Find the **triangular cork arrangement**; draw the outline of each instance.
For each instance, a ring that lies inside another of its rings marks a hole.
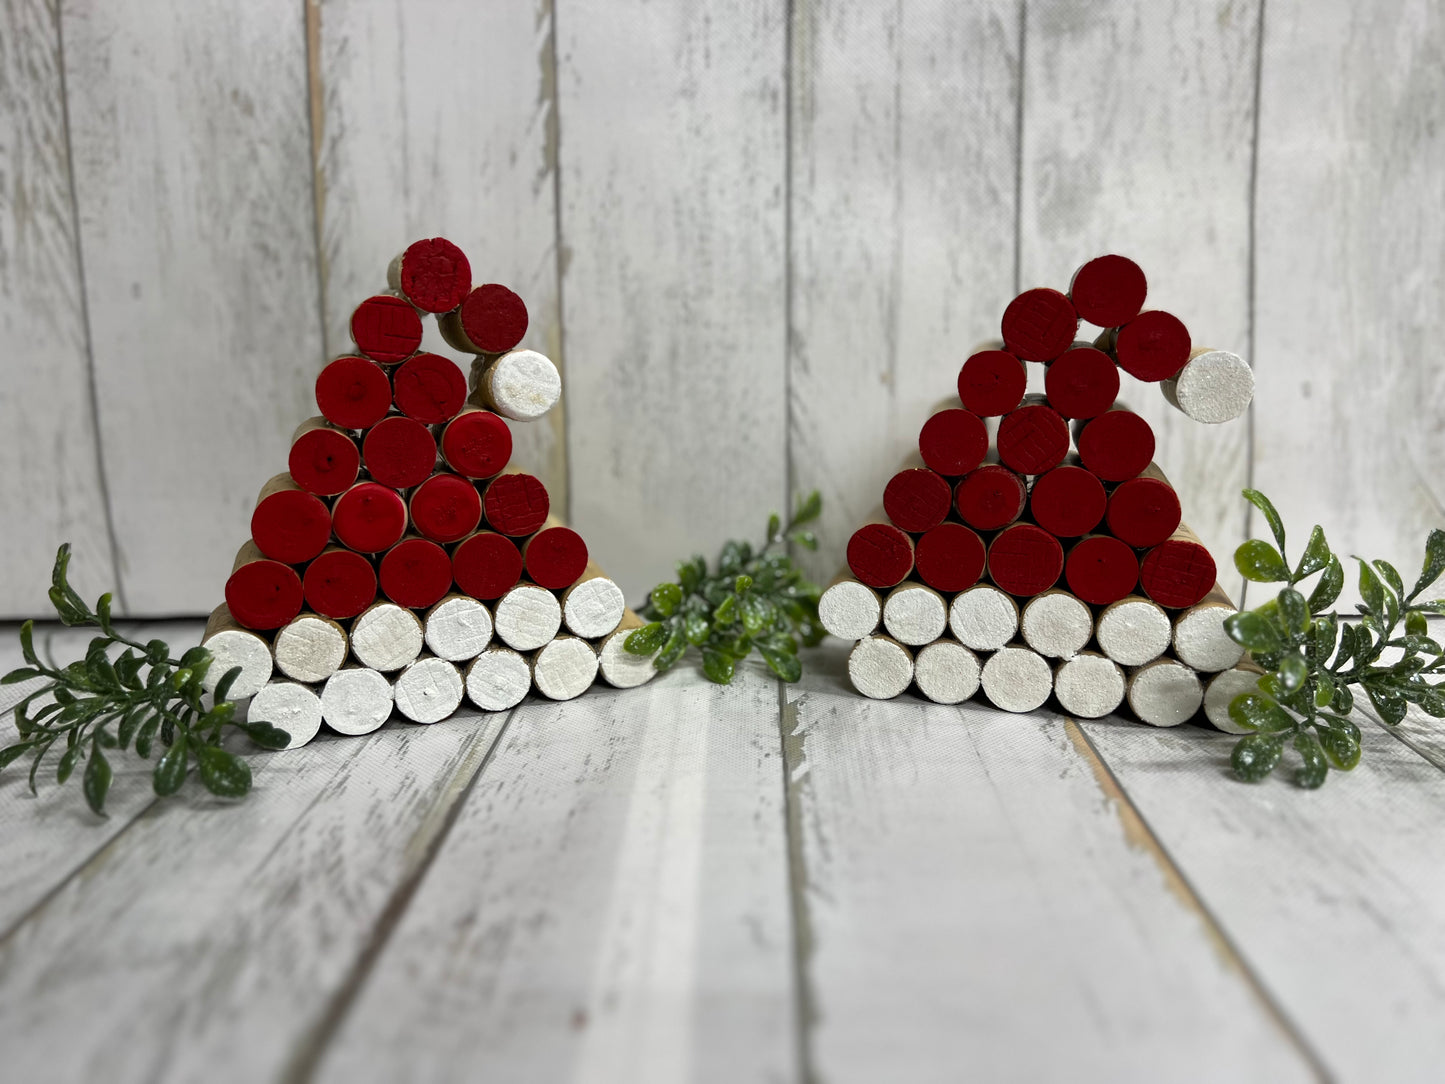
[[[1182,522],[1179,497],[1153,460],[1156,439],[1148,422],[1119,403],[1120,370],[1159,387],[1170,404],[1200,422],[1221,423],[1241,416],[1253,397],[1253,373],[1238,354],[1194,347],[1185,325],[1171,313],[1144,310],[1147,285],[1143,271],[1126,257],[1107,254],[1076,271],[1069,290],[1031,289],[1011,301],[1002,317],[1002,340],[973,352],[958,374],[957,395],[925,421],[918,439],[918,459],[887,482],[879,520],[857,529],[847,548],[847,569],[824,591],[818,610],[824,626],[835,636],[856,641],[849,660],[849,679],[864,696],[891,699],[912,685],[929,700],[953,704],[983,693],[997,708],[1031,712],[1053,696],[1068,714],[1094,719],[1128,704],[1139,720],[1158,726],[1177,725],[1204,711],[1215,724],[1229,727],[1227,705],[1245,678],[1241,650],[1222,630],[1233,604],[1218,585],[1211,554]],[[1043,364],[1043,394],[1027,394],[1029,364]],[[1075,340],[1082,322],[1105,329],[1093,343]]]
[[[650,658],[625,653],[621,636],[642,623],[626,606],[620,588],[590,561],[584,539],[551,515],[548,492],[538,479],[509,466],[513,442],[509,422],[536,420],[558,403],[562,383],[554,363],[536,351],[518,348],[529,324],[525,302],[503,284],[472,284],[471,264],[459,247],[440,237],[411,244],[388,268],[389,291],[362,301],[349,324],[357,351],[327,363],[315,382],[319,416],[303,422],[294,435],[287,469],[262,487],[250,528],[203,641],[216,658],[213,682],[235,665],[242,669],[228,696],[249,701],[249,718],[287,729],[295,746],[310,740],[323,724],[344,734],[369,734],[396,712],[415,723],[434,723],[451,715],[467,700],[487,712],[512,708],[531,690],[563,701],[582,694],[598,676],[619,687],[639,686],[655,674]],[[420,350],[425,315],[435,315],[447,344],[474,357],[470,380],[452,359]]]

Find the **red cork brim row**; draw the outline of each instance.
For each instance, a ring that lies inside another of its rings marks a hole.
[[[329,363],[317,378],[315,395],[318,407],[325,418],[338,427],[350,430],[368,430],[387,417],[394,405],[401,414],[423,424],[441,424],[455,419],[464,407],[467,393],[467,379],[456,363],[438,354],[422,353],[411,357],[390,376],[381,365],[364,357],[344,356]]]

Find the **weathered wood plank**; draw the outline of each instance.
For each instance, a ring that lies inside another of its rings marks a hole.
[[[218,602],[237,547],[245,539],[259,485],[284,465],[292,429],[314,411],[312,383],[321,356],[306,93],[306,54],[301,5],[283,0],[237,5],[218,0],[146,4],[66,3],[62,12],[73,158],[102,435],[126,601],[132,614],[206,613]]]
[[[1276,501],[1299,549],[1312,522],[1320,522],[1339,550],[1392,560],[1408,575],[1417,569],[1426,529],[1445,525],[1445,418],[1437,406],[1445,397],[1445,369],[1431,361],[1445,332],[1445,215],[1445,80],[1445,10],[1427,0],[1399,0],[1367,6],[1272,0],[1266,5],[1257,208],[1258,253],[1257,296],[1258,405],[1254,453],[1256,483]],[[1341,603],[1346,607],[1357,598],[1353,575]]]
[[[1362,719],[1363,758],[1352,774],[1332,774],[1325,787],[1312,793],[1291,788],[1286,777],[1251,787],[1229,777],[1226,758],[1235,738],[1192,728],[1154,730],[1109,719],[1080,724],[1164,846],[1177,859],[1223,929],[1339,1081],[1433,1079],[1445,1055],[1445,1035],[1437,1025],[1445,1006],[1445,832],[1445,773]]]
[[[722,539],[756,529],[785,496],[784,3],[780,0],[721,0],[705,5],[620,5],[589,0],[556,4],[563,313],[568,359],[568,437],[573,519],[597,558],[633,599],[673,572],[675,560],[695,551],[714,556]]]
[[[94,424],[84,306],[71,181],[56,0],[6,0],[0,4],[0,338],[7,346],[6,372],[0,402],[5,468],[0,474],[0,504],[10,528],[0,533],[0,614],[24,618],[46,610],[50,566],[59,542],[74,541],[74,581],[85,595],[97,594],[115,573]]]
[[[885,483],[908,453],[917,449],[918,432],[936,403],[955,394],[958,370],[974,344],[997,336],[1000,317],[1013,292],[1020,2],[1007,0],[968,4],[913,0],[892,6],[826,1],[796,5],[792,44],[792,137],[788,442],[792,483],[800,493],[819,487],[824,497],[820,551],[808,561],[815,575],[829,577],[841,564],[848,537],[880,504]]]
[[[827,1081],[954,1080],[963,1066],[979,1078],[1308,1079],[1308,1065],[1275,1020],[1175,868],[1117,796],[1065,720],[1048,712],[1016,717],[976,704],[946,707],[906,698],[886,703],[863,701],[847,687],[844,650],[829,648],[817,653],[784,711],[795,864],[807,916],[803,936],[812,1069]]]
[[[1259,0],[1182,0],[1142,5],[1121,0],[1082,7],[1065,4],[1030,4],[1023,95],[1022,198],[1020,212],[1020,288],[1044,285],[1066,290],[1074,270],[1094,255],[1117,251],[1136,260],[1149,278],[1148,308],[1171,310],[1187,324],[1196,343],[1234,350],[1250,360],[1250,202]],[[1238,602],[1242,580],[1231,563],[1234,549],[1242,540],[1247,507],[1239,491],[1249,483],[1249,423],[1243,419],[1215,426],[1196,423],[1167,404],[1158,388],[1122,374],[1121,398],[1152,423],[1157,437],[1156,459],[1180,493],[1185,519],[1205,541],[1220,568],[1220,580]]]
[[[524,298],[531,318],[524,344],[548,355],[563,369],[564,403],[570,398],[559,317],[555,206],[557,129],[551,2],[480,4],[444,0],[392,0],[386,3],[313,0],[313,97],[318,101],[318,178],[326,355],[350,351],[349,318],[357,303],[385,288],[387,264],[410,240],[445,235],[467,251],[476,282],[506,282]],[[533,424],[514,424],[514,462],[543,479],[559,512],[566,512],[566,471],[562,404]],[[424,347],[457,358],[428,318]]]
[[[686,663],[683,668],[631,692],[596,689],[572,703],[523,705],[517,713],[321,1066],[319,1078],[647,1081],[792,1079],[794,1064],[793,970],[776,682],[756,668],[742,668],[730,689],[712,686]]]

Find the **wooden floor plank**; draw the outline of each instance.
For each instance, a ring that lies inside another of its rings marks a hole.
[[[626,692],[594,689],[577,702],[520,707],[318,1072],[324,1081],[426,1079],[647,1081],[792,1079],[795,1063],[793,948],[790,929],[776,681],[746,666],[729,689],[710,685],[687,663],[645,688]]]
[[[785,714],[794,842],[806,916],[803,931],[811,1070],[829,1082],[957,1080],[963,1071],[977,1078],[1308,1079],[1312,1072],[1175,870],[1103,785],[1092,758],[1069,737],[1064,719],[1045,713],[1015,717],[977,704],[946,708],[905,697],[890,703],[864,701],[847,688],[842,649],[824,649],[789,695]]]
[[[1325,787],[1312,793],[1295,789],[1285,778],[1250,787],[1228,776],[1227,757],[1234,738],[1197,729],[1153,730],[1109,719],[1080,724],[1150,826],[1263,982],[1339,1080],[1435,1079],[1445,1055],[1445,1033],[1439,1026],[1445,1004],[1445,774],[1374,726],[1362,722],[1363,758],[1352,774],[1332,774]]]

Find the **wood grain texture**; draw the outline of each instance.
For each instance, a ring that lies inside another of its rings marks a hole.
[[[961,1064],[980,1077],[1155,1079],[1160,1077],[1309,1079],[1308,1066],[1272,1020],[1196,902],[1138,822],[1127,817],[1059,716],[1045,712],[1013,717],[974,703],[950,708],[905,698],[886,704],[862,702],[846,685],[840,649],[812,653],[801,685],[788,689],[784,718],[796,876],[806,922],[803,939],[811,1069],[817,1078],[833,1081],[957,1080]],[[1048,1021],[1048,1042],[1038,1041],[1042,1020]]]
[[[1149,279],[1146,309],[1165,309],[1185,321],[1196,343],[1247,353],[1250,333],[1250,192],[1259,0],[1175,0],[1142,6],[1121,0],[1087,5],[1030,4],[1023,97],[1022,199],[1019,213],[1021,289],[1046,285],[1065,290],[1075,269],[1094,256],[1115,252],[1137,261]],[[1232,551],[1243,539],[1246,506],[1238,494],[1249,481],[1249,429],[1245,421],[1208,427],[1181,415],[1164,400],[1159,389],[1122,374],[1121,399],[1151,423],[1157,436],[1156,458],[1179,490],[1186,520],[1200,532],[1222,570],[1221,582],[1237,597],[1240,580],[1232,565]]]
[[[686,662],[642,691],[593,690],[572,704],[522,704],[383,953],[317,1075],[325,1081],[365,1078],[621,1081],[783,1080],[792,1077],[795,1020],[776,682],[759,667],[741,667],[731,688],[711,686]]]
[[[1349,774],[1335,774],[1319,792],[1293,790],[1286,774],[1256,787],[1235,782],[1225,769],[1234,737],[1190,727],[1158,732],[1109,719],[1079,724],[1231,940],[1320,1056],[1332,1078],[1346,1081],[1430,1079],[1445,1056],[1445,1036],[1435,1024],[1445,1007],[1445,843],[1439,828],[1445,803],[1445,774],[1361,718],[1363,757]]]
[[[572,400],[568,431],[573,524],[587,540],[595,558],[633,600],[673,571],[676,560],[698,551],[714,557],[723,538],[759,530],[768,512],[784,502],[785,300],[785,5],[779,0],[723,0],[705,5],[619,5],[590,0],[557,4],[561,225],[564,238],[563,308],[569,358],[564,395]]]
[[[284,0],[266,0],[239,6],[219,0],[190,0],[140,6],[83,2],[64,6],[65,73],[100,418],[125,594],[132,613],[205,613],[221,599],[229,557],[246,533],[257,485],[286,462],[292,430],[313,412],[312,384],[321,357],[307,132],[305,50],[300,7]]]
[[[792,486],[801,493],[818,487],[824,496],[819,551],[805,561],[815,577],[825,579],[840,565],[849,533],[868,518],[898,464],[917,447],[918,433],[939,400],[955,395],[958,371],[977,343],[997,335],[1001,314],[1013,294],[1017,69],[1020,50],[1018,0],[957,4],[927,0],[877,6],[824,0],[795,6],[792,40],[791,199],[788,443]]]
[[[1293,534],[1296,560],[1311,523],[1320,522],[1337,549],[1393,561],[1412,582],[1428,527],[1445,526],[1445,414],[1445,369],[1432,361],[1445,328],[1445,218],[1440,212],[1445,154],[1445,86],[1437,76],[1445,62],[1445,13],[1437,3],[1396,1],[1367,8],[1272,0],[1266,7],[1257,206],[1258,235],[1256,484],[1275,500]],[[1358,598],[1352,573],[1339,605],[1347,610]],[[1325,438],[1349,426],[1349,440]]]
[[[348,319],[359,301],[385,288],[388,264],[408,243],[440,235],[459,245],[470,261],[474,284],[501,283],[516,291],[528,307],[529,327],[523,344],[543,353],[562,369],[564,405],[569,395],[559,312],[556,217],[557,109],[551,0],[496,4],[448,0],[386,0],[380,3],[309,0],[318,163],[316,185],[320,225],[325,340],[328,357],[349,349]],[[566,510],[567,487],[562,404],[537,421],[512,425],[515,463],[542,478],[558,510]],[[423,347],[469,365],[471,359],[446,346],[432,318],[426,318]]]
[[[0,615],[24,617],[47,610],[49,572],[58,544],[71,539],[75,544],[72,581],[85,597],[94,598],[115,575],[115,556],[110,545],[92,409],[82,280],[71,184],[71,166],[64,103],[57,0],[7,0],[0,4],[0,339],[6,346],[5,385],[0,397],[0,509],[13,528],[0,532]]]

